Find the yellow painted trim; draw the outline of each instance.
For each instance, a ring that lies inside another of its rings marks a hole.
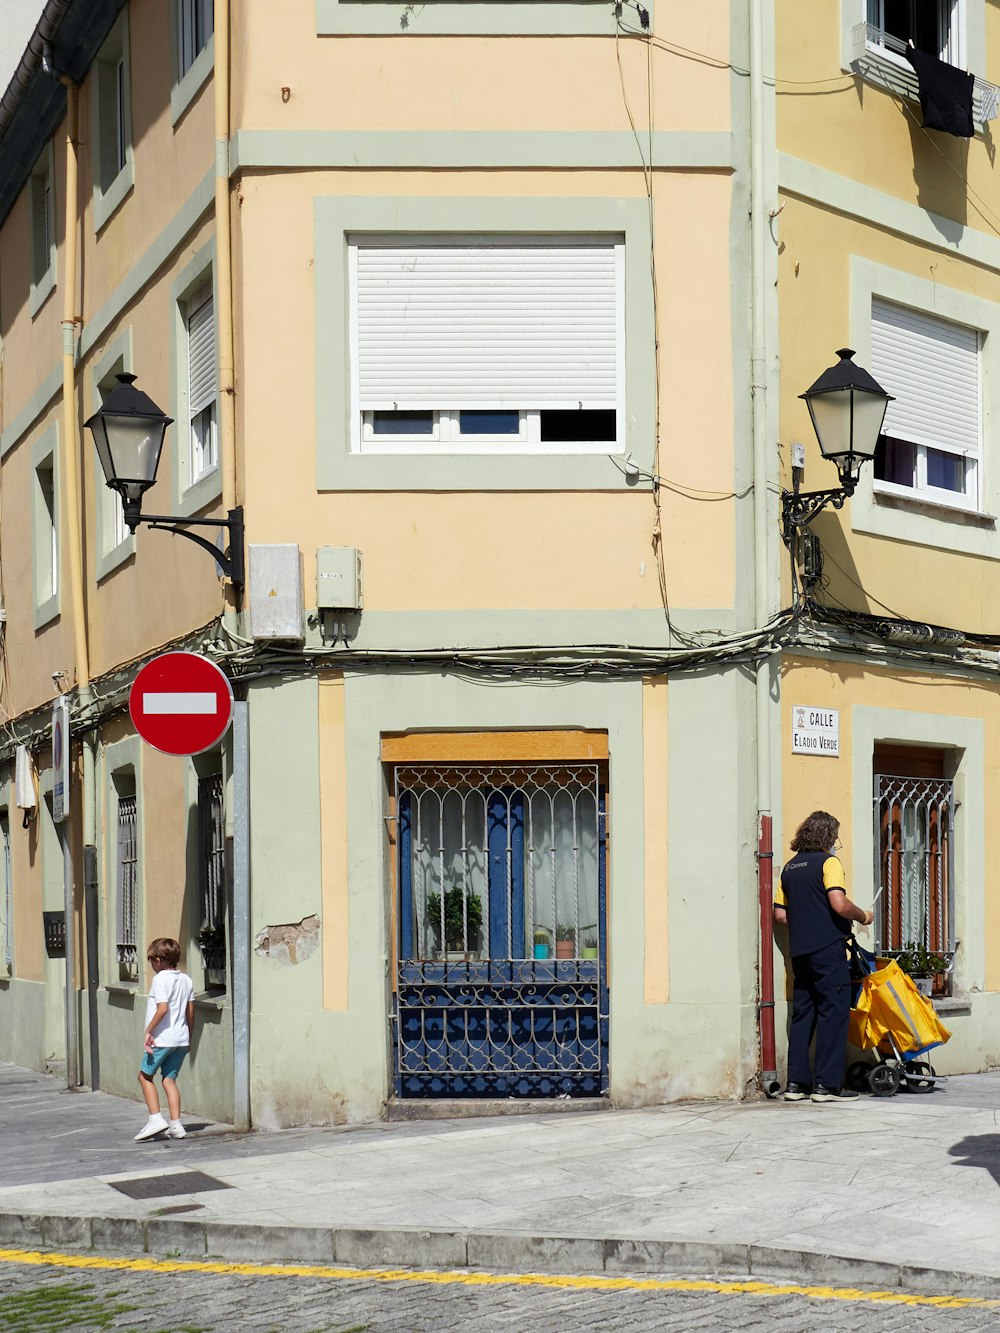
[[[169,1273],[183,1272],[258,1277],[306,1277],[353,1281],[408,1282],[441,1285],[549,1287],[565,1289],[702,1292],[759,1296],[798,1295],[814,1299],[919,1307],[954,1308],[997,1308],[1000,1300],[974,1297],[916,1295],[893,1290],[876,1291],[748,1280],[716,1281],[708,1280],[466,1272],[436,1270],[370,1269],[307,1265],[276,1265],[175,1260],[135,1259],[0,1249],[0,1262],[69,1269]]]
[[[540,760],[559,761],[603,761],[609,758],[608,737],[606,731],[568,730],[454,732],[437,732],[391,733],[383,735],[381,743],[381,761],[389,763],[469,762],[524,762]]]
[[[318,677],[321,882],[324,921],[322,934],[323,980],[323,1008],[329,1011],[346,1011],[349,1006],[349,897],[347,843],[348,835],[344,676],[331,674]]]
[[[649,1004],[666,1004],[669,998],[668,842],[668,686],[666,677],[650,677],[643,681],[643,715],[644,887],[644,1003]]]

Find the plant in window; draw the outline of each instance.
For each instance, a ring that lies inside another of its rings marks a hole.
[[[551,950],[551,939],[549,931],[543,927],[536,927],[533,934],[533,955],[535,959],[545,959],[549,958]]]
[[[572,958],[576,956],[576,928],[566,924],[557,926],[556,935],[556,948],[555,952],[557,958]]]
[[[905,945],[904,950],[898,957],[897,961],[901,969],[913,977],[932,977],[946,973],[951,969],[950,955],[937,951],[929,950],[923,945],[911,941]]]
[[[222,925],[204,926],[199,933],[199,945],[204,966],[208,972],[224,972],[226,964],[226,949],[225,930]]]
[[[456,885],[445,892],[443,904],[444,932],[444,951],[475,952],[479,951],[482,921],[482,905],[480,897],[473,893],[465,895],[461,886]],[[433,891],[427,895],[427,919],[437,948],[441,950],[442,900],[439,893]]]

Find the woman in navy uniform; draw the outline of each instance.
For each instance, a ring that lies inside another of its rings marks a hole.
[[[794,983],[793,1014],[789,1031],[788,1072],[785,1100],[830,1103],[857,1099],[858,1094],[843,1089],[851,989],[845,942],[851,933],[851,922],[870,925],[874,914],[859,908],[847,897],[844,867],[837,856],[839,821],[824,811],[813,812],[801,823],[790,845],[795,854],[782,870],[773,908],[775,924],[787,924]],[[815,1033],[815,1079],[810,1070],[809,1047]]]

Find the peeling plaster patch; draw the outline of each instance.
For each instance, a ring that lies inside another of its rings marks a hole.
[[[257,934],[254,944],[255,954],[286,965],[295,965],[308,959],[317,949],[319,942],[320,918],[312,914],[297,924],[283,924],[267,926]]]

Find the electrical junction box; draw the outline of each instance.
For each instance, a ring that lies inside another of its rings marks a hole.
[[[249,606],[252,637],[256,640],[274,641],[303,640],[305,636],[302,563],[301,551],[296,544],[250,544],[249,549]]]
[[[322,547],[317,550],[317,610],[361,611],[363,607],[362,558],[361,552],[355,548]]]

